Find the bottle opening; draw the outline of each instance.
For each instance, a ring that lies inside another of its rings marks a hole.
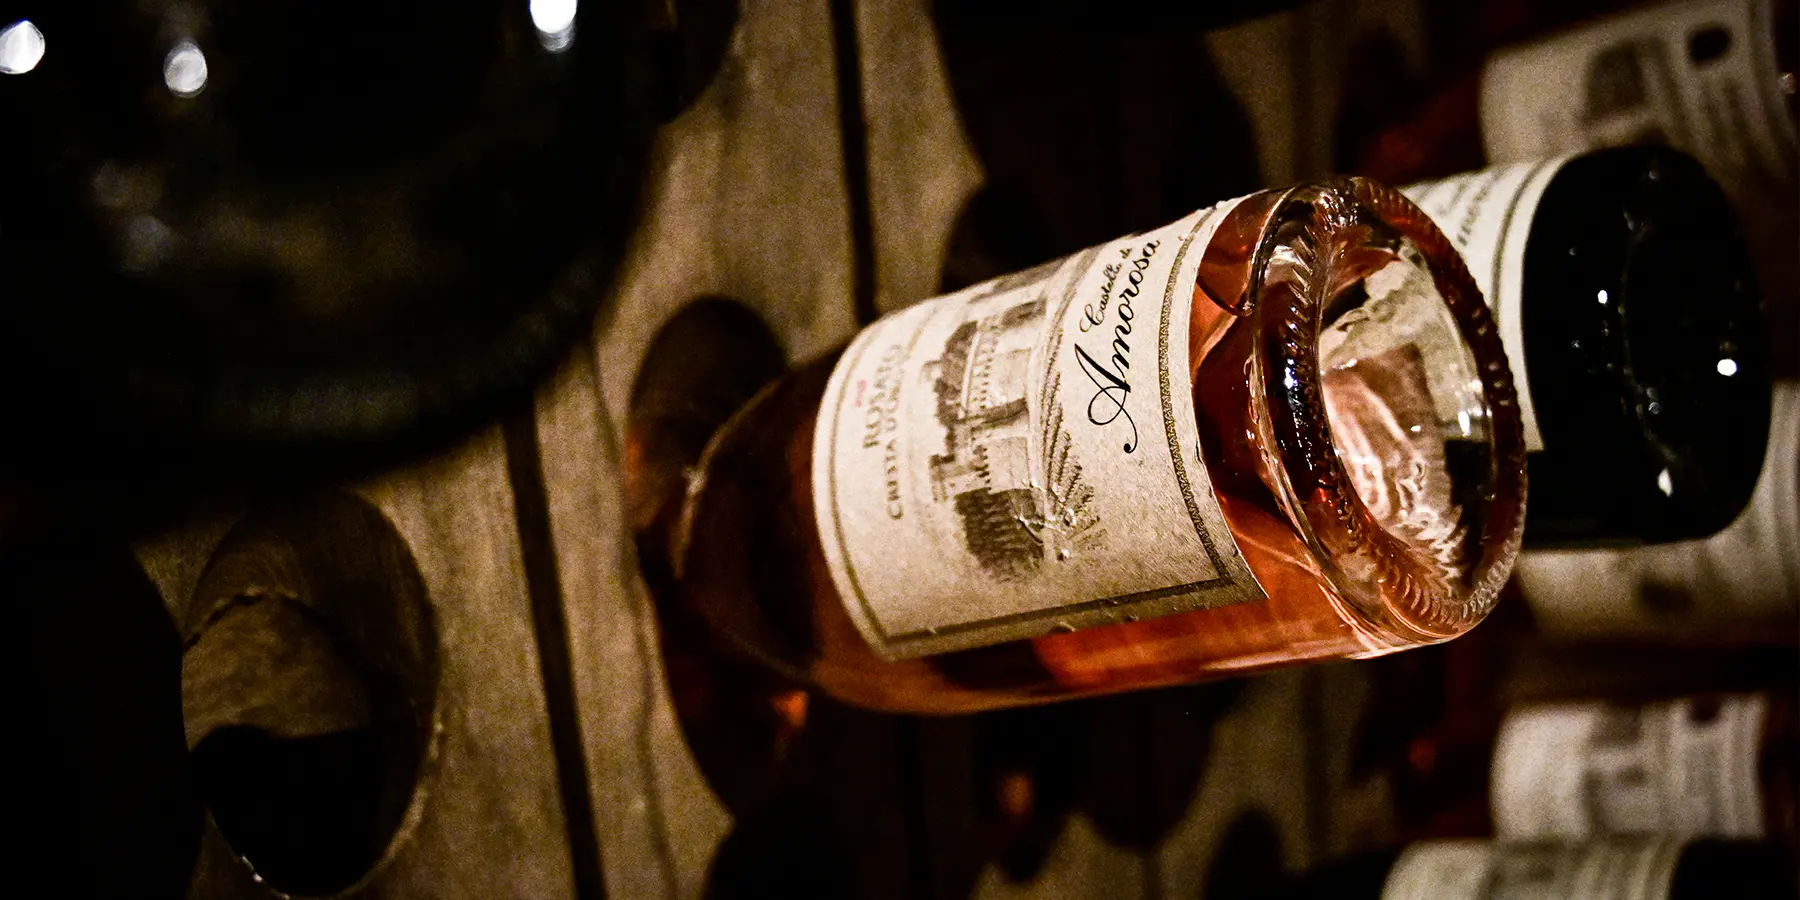
[[[1256,299],[1263,337],[1264,396],[1290,503],[1345,602],[1358,609],[1374,629],[1406,642],[1452,637],[1485,616],[1504,579],[1523,524],[1523,446],[1516,398],[1494,321],[1459,256],[1426,216],[1390,189],[1355,180],[1298,194],[1265,234],[1268,268]]]
[[[1489,415],[1474,360],[1433,280],[1424,257],[1410,240],[1401,238],[1390,260],[1336,293],[1325,306],[1319,352],[1324,401],[1335,448],[1358,498],[1380,526],[1429,563],[1448,584],[1459,582],[1480,549],[1469,541],[1482,530],[1477,515],[1489,468]]]

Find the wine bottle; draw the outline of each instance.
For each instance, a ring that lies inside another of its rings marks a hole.
[[[1792,848],[1795,834],[1795,761],[1800,749],[1792,699],[1773,693],[1690,697],[1643,705],[1615,705],[1594,701],[1529,705],[1515,710],[1502,722],[1494,750],[1489,787],[1496,835],[1505,840],[1559,839],[1630,833],[1776,839]]]
[[[1774,387],[1770,437],[1762,472],[1747,509],[1725,530],[1704,540],[1622,549],[1544,550],[1523,553],[1513,577],[1540,630],[1548,636],[1575,638],[1610,637],[1662,643],[1764,644],[1800,642],[1800,443],[1800,383],[1778,382]]]
[[[0,12],[0,30],[30,38],[31,53],[0,67],[0,166],[19,187],[0,192],[0,269],[6,279],[0,357],[7,406],[38,439],[6,448],[3,459],[37,475],[43,466],[93,477],[161,450],[172,467],[205,449],[208,464],[251,468],[250,456],[316,467],[321,451],[353,457],[436,442],[511,408],[582,334],[628,237],[653,127],[649,98],[666,93],[651,60],[651,28],[642,8],[612,4],[326,0],[243,4],[208,0],[147,7],[125,0],[25,0]]]
[[[683,598],[742,652],[850,703],[897,711],[961,711],[1169,684],[1330,657],[1370,656],[1456,637],[1486,615],[1508,573],[1522,528],[1524,443],[1509,368],[1489,311],[1448,240],[1396,191],[1357,179],[1256,194],[1197,212],[1175,223],[905,309],[870,326],[842,353],[807,365],[767,388],[713,437],[693,478],[669,547]]]
[[[1745,506],[1754,490],[1769,432],[1770,374],[1755,272],[1726,196],[1695,160],[1667,148],[1634,147],[1504,166],[1404,188],[1457,244],[1493,309],[1517,380],[1534,491],[1524,538],[1530,546],[1657,542],[1703,537],[1726,527]]]
[[[1651,655],[1638,645],[1562,644],[1531,638],[1518,628],[1525,606],[1508,602],[1506,620],[1491,622],[1470,640],[1376,665],[1375,699],[1360,726],[1353,775],[1391,791],[1393,819],[1405,839],[1496,837],[1503,839],[1572,839],[1634,833],[1769,839],[1795,849],[1795,760],[1800,757],[1800,730],[1792,674],[1796,659],[1791,648],[1665,648]]]
[[[1396,817],[1406,835],[1426,838],[1495,836],[1503,840],[1573,839],[1622,834],[1672,834],[1681,836],[1767,839],[1795,847],[1795,757],[1800,749],[1792,692],[1764,691],[1755,693],[1703,693],[1645,702],[1592,698],[1519,704],[1495,721],[1482,716],[1451,717],[1407,744],[1404,763],[1391,774]]]
[[[1576,900],[1781,900],[1796,896],[1791,860],[1779,848],[1759,842],[1679,839],[1665,836],[1607,840],[1570,844],[1548,843],[1499,844],[1481,841],[1436,841],[1413,844],[1397,852],[1375,853],[1325,864],[1264,897],[1268,900],[1304,900],[1329,897],[1338,900],[1506,900],[1517,898]]]
[[[1603,147],[1646,143],[1667,144],[1697,157],[1724,189],[1739,214],[1762,286],[1774,372],[1785,378],[1800,375],[1800,233],[1800,171],[1795,150],[1800,3],[1789,0],[1679,0],[1645,6],[1612,0],[1432,3],[1426,17],[1436,64],[1429,74],[1436,87],[1376,83],[1360,91],[1358,127],[1380,117],[1401,122],[1351,134],[1338,166],[1344,171],[1398,184]]]

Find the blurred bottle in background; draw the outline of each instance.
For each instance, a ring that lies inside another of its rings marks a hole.
[[[1770,838],[1794,846],[1795,767],[1800,755],[1800,738],[1791,697],[1768,693],[1693,696],[1644,704],[1581,701],[1521,705],[1501,722],[1494,746],[1488,785],[1495,835],[1506,840],[1582,838],[1608,834],[1669,834],[1688,837]]]
[[[1763,843],[1659,837],[1566,843],[1505,844],[1480,841],[1434,841],[1327,863],[1262,896],[1266,900],[1512,900],[1516,898],[1556,898],[1560,900],[1788,900],[1796,895],[1791,860],[1778,848]]]
[[[1775,386],[1770,437],[1763,468],[1748,508],[1725,530],[1705,540],[1624,549],[1535,551],[1522,554],[1514,577],[1540,629],[1548,635],[1570,638],[1608,636],[1666,643],[1793,643],[1800,640],[1800,383],[1782,381]]]
[[[1426,73],[1395,71],[1376,81],[1349,77],[1345,106],[1359,117],[1342,121],[1337,161],[1339,168],[1397,184],[1601,147],[1648,143],[1667,144],[1696,156],[1724,188],[1740,215],[1769,310],[1773,371],[1788,378],[1800,373],[1800,304],[1795,247],[1800,238],[1800,185],[1795,140],[1796,4],[1790,0],[1687,0],[1631,10],[1629,4],[1601,0],[1560,3],[1490,0],[1477,4],[1434,3],[1425,8],[1434,56]]]
[[[326,459],[361,461],[438,444],[518,401],[583,334],[635,221],[635,202],[667,72],[653,66],[652,19],[635,4],[393,0],[137,3],[120,0],[11,0],[0,6],[0,167],[8,186],[0,197],[0,391],[16,432],[33,435],[0,449],[0,490],[39,491],[47,473],[81,484],[119,481],[98,494],[109,508],[153,480],[126,473],[178,469],[197,479],[244,471],[316,469]]]
[[[1395,834],[1408,839],[1449,837],[1572,838],[1618,833],[1659,833],[1772,839],[1795,845],[1795,766],[1800,757],[1800,731],[1796,731],[1793,647],[1690,647],[1654,649],[1615,642],[1556,643],[1531,633],[1524,607],[1515,603],[1486,627],[1450,645],[1374,664],[1374,696],[1360,725],[1352,757],[1352,779],[1365,784],[1385,784],[1392,797]]]
[[[1729,202],[1699,162],[1663,147],[1631,147],[1510,165],[1413,185],[1405,190],[1457,244],[1493,310],[1520,388],[1532,488],[1525,539],[1532,546],[1657,542],[1703,537],[1727,526],[1745,506],[1756,483],[1767,439],[1770,390],[1765,333],[1753,267]]]
[[[1771,688],[1753,693],[1704,692],[1645,700],[1660,693],[1658,685],[1614,686],[1614,691],[1582,696],[1581,686],[1557,679],[1571,699],[1528,701],[1453,714],[1407,743],[1393,773],[1392,790],[1399,833],[1412,838],[1495,837],[1504,840],[1575,840],[1623,833],[1766,839],[1795,847],[1795,767],[1800,748],[1792,689]],[[1714,673],[1691,677],[1690,682],[1740,684],[1752,680],[1722,664]],[[1706,664],[1707,660],[1689,655],[1681,662]]]

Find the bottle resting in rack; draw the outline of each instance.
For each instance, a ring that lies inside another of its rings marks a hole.
[[[1497,722],[1469,723],[1459,731],[1444,727],[1413,742],[1394,778],[1395,806],[1409,833],[1432,838],[1493,836],[1503,840],[1577,840],[1611,835],[1644,834],[1771,840],[1792,850],[1796,847],[1795,760],[1800,748],[1792,690],[1751,693],[1701,693],[1644,703],[1593,698],[1522,704],[1509,709]]]
[[[1527,547],[1654,543],[1705,537],[1727,526],[1748,503],[1757,482],[1769,429],[1771,386],[1767,342],[1753,265],[1727,197],[1695,160],[1665,147],[1631,147],[1499,167],[1403,188],[1457,245],[1494,311],[1520,395],[1533,496],[1524,534]]]
[[[1796,896],[1791,859],[1775,846],[1757,842],[1648,836],[1573,843],[1494,843],[1483,841],[1431,841],[1412,844],[1401,850],[1350,857],[1315,868],[1281,888],[1263,895],[1261,900],[1521,900],[1791,900]]]
[[[1249,195],[1051,263],[918,304],[870,325],[839,355],[809,364],[765,389],[712,438],[668,541],[681,596],[736,649],[850,703],[892,710],[948,713],[1175,683],[1322,658],[1373,655],[1456,637],[1487,614],[1516,556],[1524,510],[1524,442],[1510,370],[1490,312],[1449,241],[1397,191],[1354,179]]]
[[[1800,749],[1793,701],[1786,691],[1752,694],[1700,695],[1641,705],[1577,702],[1534,704],[1515,709],[1502,723],[1494,749],[1489,787],[1496,835],[1507,840],[1564,839],[1626,833],[1769,839],[1795,849],[1795,768]]]
[[[1770,433],[1761,474],[1747,508],[1724,530],[1706,539],[1642,547],[1544,550],[1522,553],[1513,580],[1544,634],[1582,638],[1613,637],[1667,643],[1740,645],[1800,643],[1800,508],[1800,382],[1778,381],[1773,388]]]
[[[1773,369],[1780,378],[1800,375],[1800,196],[1800,153],[1796,152],[1800,107],[1796,76],[1800,69],[1800,3],[1795,0],[1484,0],[1447,5],[1434,30],[1445,62],[1439,88],[1426,95],[1395,75],[1372,83],[1347,100],[1363,110],[1351,127],[1389,120],[1338,159],[1340,169],[1398,185],[1489,165],[1507,165],[1607,147],[1664,143],[1696,157],[1727,194],[1740,218],[1764,296]]]

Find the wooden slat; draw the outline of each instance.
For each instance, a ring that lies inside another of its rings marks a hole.
[[[981,171],[956,116],[927,0],[862,0],[856,8],[867,121],[871,208],[876,251],[876,303],[883,312],[898,309],[937,293],[949,232],[965,200],[982,183]]]
[[[1071,819],[1051,853],[1043,870],[1035,879],[1022,883],[1008,881],[992,868],[985,870],[973,896],[990,900],[1049,900],[1053,898],[1104,898],[1108,900],[1154,896],[1145,881],[1144,860],[1140,855],[1119,850],[1102,839],[1086,816],[1077,816]]]
[[[659,328],[688,303],[705,296],[731,298],[758,312],[796,360],[818,355],[844,341],[852,331],[850,226],[839,137],[830,24],[826,0],[744,3],[732,44],[714,82],[658,139],[639,228],[598,326],[591,356],[569,367],[542,393],[538,407],[544,474],[563,586],[592,795],[611,897],[699,897],[716,852],[735,824],[699,771],[673,713],[658,642],[659,625],[638,569],[620,497],[621,450],[630,395],[647,347]],[[880,754],[864,763],[878,774],[893,768]]]
[[[1204,37],[1205,47],[1217,64],[1221,78],[1243,105],[1255,140],[1261,179],[1267,184],[1275,185],[1295,182],[1302,170],[1295,133],[1298,126],[1293,101],[1298,90],[1297,75],[1284,48],[1293,47],[1301,34],[1301,12],[1284,12],[1210,32]]]
[[[852,332],[849,215],[844,195],[828,17],[825,0],[746,2],[730,51],[713,85],[659,138],[638,232],[598,328],[594,351],[604,407],[613,422],[623,422],[643,350],[659,327],[684,305],[706,294],[731,298],[755,309],[785,342],[791,359],[815,357],[845,341]]]
[[[609,897],[695,897],[713,849],[728,828],[728,817],[700,777],[675,723],[661,667],[654,614],[636,572],[618,491],[619,434],[599,408],[600,385],[592,360],[584,355],[562,371],[538,404],[544,475],[568,623],[575,689]]]

